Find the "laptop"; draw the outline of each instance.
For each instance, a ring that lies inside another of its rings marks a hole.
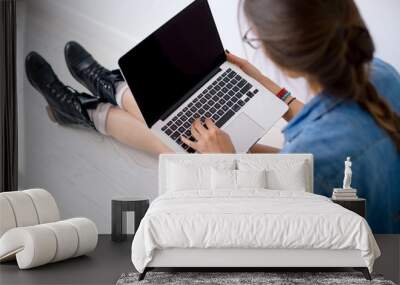
[[[255,80],[245,74],[241,69],[227,61],[225,51],[220,38],[207,0],[196,0],[124,55],[119,60],[119,66],[128,85],[131,90],[149,128],[168,146],[174,151],[191,153],[196,152],[180,140],[181,135],[194,140],[191,135],[191,124],[197,118],[203,120],[208,117],[212,119],[217,126],[229,134],[237,152],[245,153],[278,121],[287,110],[287,105]]]

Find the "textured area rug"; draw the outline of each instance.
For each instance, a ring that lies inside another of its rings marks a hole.
[[[190,272],[148,272],[144,280],[138,281],[139,273],[133,273],[123,274],[117,282],[117,285],[143,285],[150,284],[165,285],[163,284],[175,285],[196,284],[231,285],[264,284],[270,285],[312,284],[342,285],[353,284],[363,284],[396,285],[393,282],[385,280],[380,276],[373,275],[373,281],[366,280],[361,273],[355,272],[323,272],[319,273],[305,272],[278,272],[280,273],[268,272],[264,273],[260,272],[252,272],[236,273],[228,272],[224,273]]]

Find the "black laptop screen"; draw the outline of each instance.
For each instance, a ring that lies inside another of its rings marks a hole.
[[[225,53],[214,21],[208,4],[206,0],[197,0],[190,5],[122,57],[119,62],[120,67],[140,109],[147,123],[150,127],[160,119],[163,114],[177,103],[204,78],[225,61]]]

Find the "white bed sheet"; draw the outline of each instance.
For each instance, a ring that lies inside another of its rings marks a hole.
[[[150,206],[138,229],[132,244],[132,261],[136,269],[141,273],[152,259],[155,249],[178,248],[262,248],[285,249],[358,249],[371,273],[374,261],[381,254],[366,220],[354,213],[332,202],[327,198],[319,195],[297,191],[284,191],[252,189],[247,190],[210,192],[206,191],[191,191],[171,192],[160,196]]]

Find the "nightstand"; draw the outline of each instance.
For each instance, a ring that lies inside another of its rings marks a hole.
[[[135,232],[136,232],[142,219],[144,216],[149,206],[149,200],[141,198],[121,197],[116,197],[112,199],[112,241],[124,241],[127,237],[126,231],[127,227],[126,220],[126,212],[134,212],[135,216],[135,223],[134,221]]]
[[[356,213],[361,216],[361,217],[366,218],[366,199],[358,198],[357,199],[347,200],[330,199],[335,203],[338,204],[347,209]]]

